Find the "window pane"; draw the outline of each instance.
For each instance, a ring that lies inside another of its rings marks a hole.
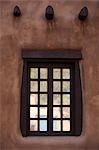
[[[38,103],[38,94],[30,94],[30,105],[37,105]]]
[[[47,92],[47,81],[40,81],[40,92]]]
[[[30,71],[30,78],[33,79],[37,79],[38,77],[38,68],[31,68]]]
[[[30,120],[30,131],[37,131],[38,129],[38,121],[36,120]]]
[[[36,81],[31,81],[30,84],[30,91],[33,92],[37,92],[38,90],[38,82]]]
[[[37,118],[38,116],[38,108],[36,107],[30,107],[30,118]]]
[[[70,79],[70,69],[62,69],[62,75],[63,79]]]
[[[54,81],[53,84],[53,91],[56,92],[60,92],[61,90],[61,82],[59,81]]]
[[[48,77],[48,72],[47,68],[40,68],[40,78],[43,79],[47,79]]]
[[[40,105],[47,105],[47,94],[40,94]]]
[[[70,131],[70,121],[68,120],[63,120],[62,123],[62,130],[65,131]]]
[[[70,107],[63,107],[62,110],[63,114],[63,118],[70,118]]]
[[[40,118],[47,118],[47,107],[41,107],[39,108],[40,110]]]
[[[53,118],[60,118],[61,116],[61,108],[59,107],[53,107]]]
[[[59,69],[53,69],[53,79],[60,79],[61,77],[61,70]]]
[[[70,82],[68,81],[63,81],[63,92],[70,92]]]
[[[47,131],[47,120],[40,120],[40,122],[39,127],[40,131]]]
[[[61,131],[61,121],[59,120],[53,120],[53,131]]]
[[[61,95],[59,94],[53,94],[53,105],[61,105]]]
[[[63,94],[62,97],[62,104],[65,105],[70,105],[70,94]]]

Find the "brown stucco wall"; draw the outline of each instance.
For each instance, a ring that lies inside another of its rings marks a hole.
[[[0,136],[1,150],[60,150],[99,150],[99,0],[48,0],[0,0]],[[22,48],[41,49],[80,49],[82,50],[83,58],[80,64],[81,70],[82,81],[83,99],[83,131],[81,136],[77,137],[29,137],[23,138],[20,131],[20,92],[22,72],[22,63],[21,52]],[[44,17],[45,8],[48,4],[52,5],[55,10],[55,20],[52,24],[48,23]],[[81,8],[86,5],[89,9],[89,16],[85,23],[81,23],[78,19],[77,16]],[[17,3],[20,7],[23,15],[19,18],[14,18],[12,14],[13,8]]]

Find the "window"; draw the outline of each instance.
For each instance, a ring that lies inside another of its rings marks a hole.
[[[53,135],[57,136],[58,135],[62,136],[65,135],[65,136],[70,135],[79,135],[81,134],[82,126],[82,100],[81,85],[80,76],[79,61],[82,57],[81,52],[78,50],[62,50],[44,51],[33,50],[35,51],[29,50],[24,50],[22,51],[23,63],[23,76],[22,81],[21,104],[21,121],[20,119],[21,127],[21,131],[23,136],[44,135]]]

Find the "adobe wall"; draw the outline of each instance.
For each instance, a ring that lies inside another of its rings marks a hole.
[[[99,0],[49,0],[0,0],[0,134],[1,150],[60,150],[99,150]],[[77,137],[29,137],[23,138],[20,131],[20,93],[22,74],[22,63],[21,52],[22,48],[41,49],[46,49],[44,50],[53,49],[82,49],[83,59],[80,64],[81,68],[82,81],[83,95],[83,131],[81,136]],[[44,16],[45,9],[49,4],[54,7],[55,15],[55,20],[51,24],[47,22]],[[85,23],[81,23],[78,19],[78,14],[80,10],[83,6],[87,6],[89,10],[89,14],[88,18]],[[13,17],[12,13],[13,9],[16,4],[20,6],[22,14],[22,16],[18,18]]]

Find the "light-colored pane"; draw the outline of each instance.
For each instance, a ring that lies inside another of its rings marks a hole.
[[[40,107],[40,118],[47,118],[47,107]]]
[[[61,77],[61,70],[59,69],[53,69],[53,79],[60,79]]]
[[[62,69],[62,75],[63,79],[70,79],[70,69]]]
[[[33,79],[38,79],[38,68],[31,68],[30,71],[30,78]]]
[[[60,118],[61,116],[61,108],[59,107],[53,107],[53,118]]]
[[[53,94],[53,105],[61,105],[61,95],[59,94]]]
[[[63,94],[62,97],[62,104],[65,105],[70,105],[70,94]]]
[[[70,82],[68,81],[63,81],[63,92],[70,92]]]
[[[40,120],[40,122],[39,127],[40,131],[47,131],[47,120]]]
[[[70,107],[63,107],[62,110],[63,118],[70,118]]]
[[[38,108],[36,107],[30,107],[30,118],[37,118],[38,116]]]
[[[59,120],[53,120],[53,131],[61,131],[61,121]]]
[[[40,105],[47,105],[47,94],[40,94]]]
[[[61,90],[61,82],[59,81],[53,81],[53,92],[60,92]]]
[[[47,79],[48,77],[48,72],[47,68],[40,68],[40,78],[43,79]]]
[[[63,120],[62,123],[62,130],[65,131],[70,131],[70,121],[68,120]]]
[[[47,92],[47,81],[40,81],[40,92]]]
[[[37,105],[38,103],[38,94],[30,94],[30,105]]]
[[[30,131],[37,131],[38,129],[38,121],[36,120],[30,120]]]
[[[30,84],[30,91],[33,92],[37,92],[38,90],[38,82],[36,81],[31,81]]]

